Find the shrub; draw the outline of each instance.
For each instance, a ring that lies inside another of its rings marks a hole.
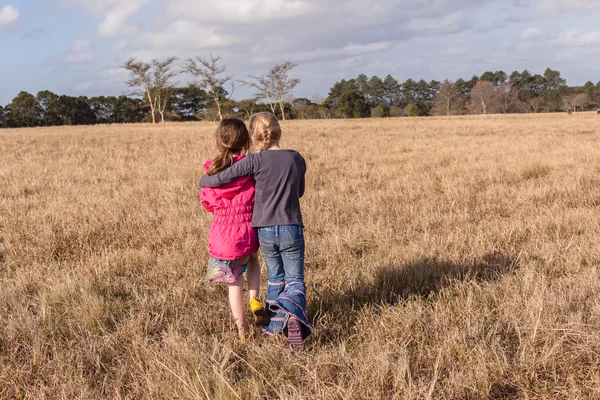
[[[374,118],[383,118],[388,116],[388,111],[389,113],[388,106],[387,108],[384,104],[380,104],[375,107],[371,109],[371,117]]]
[[[400,117],[405,115],[404,111],[401,107],[397,106],[392,106],[389,111],[388,115],[390,116],[388,117]]]
[[[406,106],[405,111],[406,115],[410,117],[415,117],[423,115],[419,107],[415,104],[410,104]]]

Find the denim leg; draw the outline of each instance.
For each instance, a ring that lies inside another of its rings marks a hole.
[[[305,242],[303,234],[303,230],[301,226],[286,226],[281,227],[280,236],[279,252],[283,262],[283,266],[285,273],[285,279],[286,283],[296,282],[300,282],[304,283],[304,266]]]
[[[312,331],[306,312],[306,287],[304,279],[304,267],[305,243],[302,226],[281,226],[279,233],[279,251],[283,262],[285,274],[285,288],[278,298],[276,305],[288,313],[297,317],[302,323],[303,339],[311,335]]]
[[[304,280],[304,259],[305,245],[302,226],[273,226],[259,229],[259,241],[262,252],[268,267],[269,286],[267,292],[268,311],[271,318],[270,324],[262,329],[271,335],[286,334],[287,330],[287,322],[290,316],[296,316],[302,324],[303,338],[306,338],[312,334],[312,328],[306,314],[306,288]]]
[[[283,261],[279,249],[277,231],[272,230],[272,226],[267,228],[260,228],[258,232],[261,251],[267,265],[268,284],[267,293],[267,302],[271,303],[275,301],[283,291],[285,286],[285,274]]]

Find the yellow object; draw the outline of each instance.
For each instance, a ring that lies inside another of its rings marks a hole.
[[[269,324],[269,316],[262,303],[256,299],[250,299],[250,306],[254,319],[255,324],[259,326],[264,326]]]
[[[254,314],[256,314],[256,312],[264,308],[261,302],[255,298],[250,300],[250,304],[251,312]]]
[[[239,334],[239,338],[241,343],[243,344],[247,344],[247,342],[246,335],[244,334]]]

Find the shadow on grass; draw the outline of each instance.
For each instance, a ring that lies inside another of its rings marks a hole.
[[[489,253],[480,260],[475,260],[470,263],[455,263],[434,258],[417,260],[400,266],[383,266],[376,271],[372,279],[368,277],[345,282],[346,286],[339,289],[311,287],[308,310],[314,324],[320,332],[318,340],[321,344],[336,341],[344,334],[353,333],[352,329],[365,306],[393,305],[412,298],[426,298],[434,301],[440,291],[457,283],[472,280],[482,282],[495,280],[506,274],[511,273],[519,268],[519,259],[499,253]]]

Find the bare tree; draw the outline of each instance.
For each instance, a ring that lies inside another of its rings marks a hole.
[[[296,98],[294,94],[292,93],[290,93],[284,96],[284,102],[288,104],[292,104]]]
[[[254,76],[250,75],[246,81],[240,81],[242,84],[253,88],[257,90],[255,97],[258,100],[266,100],[270,107],[273,114],[275,113],[276,104],[275,99],[275,95],[272,89],[272,85],[268,77],[262,76]]]
[[[234,89],[233,76],[223,75],[226,71],[226,65],[219,65],[220,57],[210,56],[209,60],[198,57],[195,59],[188,57],[182,71],[189,73],[197,79],[195,86],[204,90],[211,95],[217,107],[219,119],[222,120],[223,118],[222,110],[224,101],[229,100],[233,93]],[[231,90],[228,98],[224,100],[224,88],[227,83],[231,83]]]
[[[121,67],[130,72],[130,78],[125,84],[133,89],[132,94],[145,98],[150,106],[151,112],[152,123],[156,123],[156,113],[158,112],[161,116],[161,122],[164,122],[164,114],[169,104],[170,92],[177,85],[169,81],[178,74],[171,70],[175,57],[170,57],[163,61],[154,59],[149,63],[138,61],[133,58],[128,59]]]
[[[245,99],[237,102],[238,112],[244,115],[246,119],[248,119],[254,114],[258,107],[257,101],[261,100],[255,97],[253,98]]]
[[[531,107],[535,114],[536,113],[537,113],[542,105],[543,105],[543,99],[541,96],[537,96],[527,100],[527,102]]]
[[[286,96],[290,95],[300,81],[299,79],[289,78],[289,72],[297,65],[289,61],[275,65],[266,76],[248,76],[249,79],[241,82],[245,85],[255,88],[257,92],[256,96],[267,101],[274,114],[277,106],[278,104],[282,114],[282,119],[285,120],[285,111],[284,109]]]
[[[439,89],[434,98],[434,107],[431,112],[435,115],[446,115],[446,116],[458,114],[457,109],[459,109],[461,101],[460,96],[460,92],[457,90],[456,85],[448,80],[444,80],[440,85]]]
[[[574,110],[577,111],[577,107],[579,107],[584,112],[584,108],[590,104],[591,100],[588,94],[586,93],[579,93],[573,98],[573,102]]]
[[[284,109],[285,99],[287,95],[291,94],[292,90],[300,83],[300,79],[289,78],[289,72],[298,64],[295,64],[290,61],[283,62],[285,63],[275,65],[270,71],[268,75],[270,81],[272,85],[272,90],[279,104],[282,115],[282,119],[285,120],[285,114]]]
[[[515,111],[519,105],[520,101],[518,97],[518,90],[512,87],[511,87],[509,83],[503,82],[497,88],[497,102],[502,112],[502,113],[506,114]]]
[[[497,95],[495,86],[492,82],[484,81],[479,81],[474,87],[471,92],[471,97],[470,108],[473,113],[480,114],[486,114],[493,111],[493,109],[496,105]]]
[[[311,102],[315,104],[322,104],[325,99],[322,95],[318,94],[314,94],[311,98]]]

